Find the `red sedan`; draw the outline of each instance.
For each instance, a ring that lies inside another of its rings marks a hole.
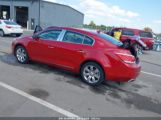
[[[141,69],[140,63],[136,59],[129,51],[122,48],[122,43],[109,36],[104,33],[72,28],[58,27],[51,27],[36,33],[32,36],[25,37],[21,38],[17,38],[12,44],[13,52],[17,59],[20,63],[24,64],[29,62],[29,60],[36,61],[43,63],[61,68],[67,70],[69,70],[77,74],[81,74],[82,80],[90,85],[98,85],[105,80],[110,80],[118,82],[126,82],[136,78],[139,74]]]

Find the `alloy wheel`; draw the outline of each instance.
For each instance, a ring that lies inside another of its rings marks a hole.
[[[96,83],[100,80],[101,74],[100,76],[100,72],[98,68],[92,65],[88,65],[84,68],[83,72],[83,76],[84,78],[87,82],[92,84]]]
[[[27,55],[26,51],[23,47],[19,47],[18,49],[17,47],[16,54],[17,60],[22,63],[24,63],[27,59]]]
[[[143,54],[143,49],[139,44],[135,44],[135,48],[137,52],[138,56],[139,55]]]

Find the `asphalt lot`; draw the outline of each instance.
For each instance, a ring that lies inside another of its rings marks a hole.
[[[0,38],[0,117],[65,117],[69,116],[92,117],[155,117],[161,117],[161,52],[147,51],[141,56],[142,72],[136,81],[128,83],[121,85],[111,82],[107,82],[100,86],[95,88],[87,85],[80,81],[80,77],[65,71],[45,65],[33,62],[27,65],[22,65],[18,63],[15,58],[11,53],[11,42],[15,39],[12,37],[8,37]],[[25,36],[31,34],[31,32],[25,32]]]

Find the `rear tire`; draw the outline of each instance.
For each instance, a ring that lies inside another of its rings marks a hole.
[[[0,37],[4,37],[4,31],[2,30],[0,30]]]
[[[135,48],[135,49],[137,53],[137,55],[142,55],[143,53],[143,47],[140,45],[136,43],[132,46]]]
[[[28,53],[27,53],[26,49],[22,46],[17,46],[15,49],[15,56],[17,59],[19,63],[24,64],[28,63],[29,61]]]
[[[94,62],[88,62],[84,64],[81,68],[81,76],[83,81],[89,85],[93,86],[97,86],[99,85],[105,80],[103,68],[102,70],[101,66]]]

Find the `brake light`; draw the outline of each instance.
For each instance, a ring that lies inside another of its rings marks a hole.
[[[9,26],[6,26],[6,28],[10,28],[9,29],[13,27]]]
[[[128,64],[134,64],[135,62],[135,57],[132,55],[124,53],[116,53],[117,56],[124,62]]]

